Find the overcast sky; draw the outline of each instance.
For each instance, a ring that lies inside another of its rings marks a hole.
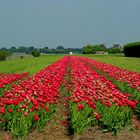
[[[18,47],[22,45],[23,46],[28,46],[43,47],[47,46],[51,48],[56,48],[59,44],[66,48],[73,47],[79,48],[87,44],[96,44],[103,43],[110,47],[114,43],[118,43],[125,44],[131,42],[140,41],[140,0],[0,0],[0,47],[9,47],[14,46]]]

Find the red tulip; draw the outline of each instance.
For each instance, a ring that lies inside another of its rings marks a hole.
[[[37,121],[39,120],[39,115],[35,114],[37,115],[34,115],[34,120]]]
[[[48,113],[49,109],[47,106],[45,109]]]
[[[11,113],[14,111],[12,109],[8,109],[8,112]]]
[[[93,113],[93,114],[96,118],[99,122],[100,121],[100,117],[101,118],[99,114],[96,112]]]
[[[84,107],[84,105],[82,104],[78,104],[78,108],[77,108],[79,111],[83,109]]]
[[[1,118],[1,122],[4,123],[5,123],[5,119],[3,118]]]
[[[28,112],[24,112],[24,116],[27,117],[28,116]]]

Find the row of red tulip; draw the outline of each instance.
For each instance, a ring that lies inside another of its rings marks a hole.
[[[136,72],[130,71],[123,69],[117,67],[112,65],[101,62],[94,60],[93,60],[89,58],[80,57],[80,59],[81,59],[89,63],[98,69],[108,74],[108,75],[116,80],[120,81],[121,82],[125,82],[130,85],[130,87],[137,89],[139,92],[140,90],[140,74]]]
[[[26,73],[16,74],[7,74],[1,73],[0,76],[0,88],[2,88],[6,85],[11,84],[11,83],[23,78],[24,78],[28,75],[27,71]]]
[[[23,102],[32,102],[34,106],[33,108],[36,109],[38,109],[40,103],[43,103],[41,104],[48,102],[51,104],[52,104],[54,100],[56,104],[57,102],[57,97],[59,97],[58,90],[59,87],[62,79],[65,73],[67,64],[68,58],[66,58],[64,59],[59,61],[50,66],[47,67],[36,74],[23,81],[18,84],[12,84],[12,89],[8,91],[6,90],[3,95],[1,98],[0,96],[1,106],[4,106],[5,104],[10,105],[17,105]],[[22,108],[27,108],[27,105],[22,104]]]
[[[21,80],[18,84],[14,84],[10,85],[12,86],[11,90],[5,90],[3,95],[0,99],[0,117],[1,121],[4,125],[8,124],[10,128],[13,120],[14,122],[17,115],[19,117],[23,116],[27,118],[29,116],[31,120],[30,119],[30,124],[34,121],[40,121],[41,125],[44,120],[40,120],[41,116],[42,118],[46,116],[45,112],[49,112],[50,110],[55,111],[51,109],[54,108],[52,107],[58,103],[59,93],[59,88],[64,77],[66,73],[66,69],[68,64],[69,58],[70,57],[64,57],[64,58],[56,62],[42,70],[34,75],[29,77],[26,80],[22,81]],[[9,118],[9,112],[12,116],[10,124],[9,123],[4,123],[8,120],[9,121],[8,116]],[[20,116],[16,114],[19,112]],[[29,117],[28,119],[25,121],[29,121]]]
[[[117,89],[117,87],[104,77],[99,74],[92,69],[86,64],[82,62],[77,58],[76,57],[72,57],[72,64],[71,68],[72,72],[72,83],[74,87],[74,89],[71,95],[71,97],[75,103],[84,102],[85,102],[94,109],[96,108],[94,101],[98,100],[102,103],[109,107],[113,104],[115,104],[118,106],[131,106],[132,109],[135,109],[137,101],[136,100],[134,101],[129,100],[130,94],[122,93]],[[82,105],[78,105],[78,110],[80,110],[84,108],[84,106]]]
[[[133,101],[129,99],[131,95],[129,94],[123,93],[118,90],[116,85],[115,85],[110,81],[108,80],[103,76],[99,74],[92,68],[78,57],[74,57],[71,57],[70,66],[71,70],[70,71],[70,85],[66,85],[64,86],[68,87],[69,93],[69,98],[70,123],[71,129],[72,129],[74,133],[80,133],[84,131],[90,124],[90,126],[95,125],[93,126],[98,125],[105,129],[109,131],[113,131],[115,133],[123,126],[126,124],[130,124],[132,111],[136,108],[137,100]],[[68,82],[65,83],[68,84]]]
[[[72,56],[73,57],[65,57],[61,59],[49,66],[32,76],[28,77],[28,78],[18,82],[18,84],[11,84],[11,90],[5,90],[3,94],[0,98],[0,127],[2,126],[7,129],[12,131],[13,135],[17,135],[22,136],[28,133],[32,126],[41,126],[45,125],[53,111],[55,111],[58,100],[60,96],[59,92],[61,85],[67,87],[70,93],[68,98],[66,98],[69,103],[69,107],[72,115],[72,124],[74,129],[79,132],[83,129],[88,122],[91,122],[92,118],[96,118],[99,122],[108,123],[108,120],[112,119],[112,123],[108,124],[113,128],[116,127],[116,121],[120,127],[120,120],[122,125],[131,119],[129,114],[131,109],[135,110],[137,101],[136,100],[132,101],[128,98],[132,95],[123,93],[118,90],[117,87],[104,77],[96,72],[87,64],[80,60],[86,61],[89,59],[76,57]],[[92,117],[88,117],[92,114]],[[112,114],[110,113],[112,110]],[[116,120],[114,120],[116,116]],[[119,119],[117,117],[121,118]]]

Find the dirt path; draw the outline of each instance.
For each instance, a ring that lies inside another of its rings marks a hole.
[[[65,95],[65,90],[64,92],[62,91],[60,96],[62,96],[59,99],[59,103],[57,105],[57,110],[53,115],[50,121],[50,122],[47,123],[47,125],[44,130],[44,133],[40,133],[34,132],[29,134],[27,138],[27,140],[71,140],[71,137],[68,130],[68,123],[67,119],[68,115],[67,104],[67,97]]]
[[[61,96],[59,100],[58,109],[54,116],[51,120],[46,128],[46,134],[48,135],[46,135],[44,140],[46,139],[47,140],[71,140],[71,137],[68,130],[68,123],[67,118],[68,120],[67,116],[68,118],[67,102],[67,98],[64,94],[64,92],[62,93],[61,91]]]

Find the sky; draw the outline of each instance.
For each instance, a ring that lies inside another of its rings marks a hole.
[[[88,44],[104,44],[108,47],[110,47],[114,44],[126,44],[131,42],[140,41],[140,16],[139,18],[140,10],[140,0],[0,0],[0,48],[5,47],[9,48],[12,46],[20,47],[18,46],[33,46],[37,48],[42,48],[46,46],[50,48],[55,48],[61,44],[64,48],[81,48]]]

